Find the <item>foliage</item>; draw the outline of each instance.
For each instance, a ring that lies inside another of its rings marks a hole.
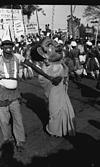
[[[33,12],[33,15],[36,10],[39,12],[41,11],[43,15],[46,15],[43,9],[41,8],[37,5],[24,5],[22,6],[23,12],[24,15],[25,13],[28,17],[28,20]]]
[[[87,18],[87,21],[92,21],[100,18],[100,5],[88,5],[85,9],[83,15],[83,17]]]
[[[22,11],[25,16],[26,14],[29,20],[31,15],[33,12],[33,15],[36,10],[39,12],[41,11],[43,15],[46,15],[43,9],[38,6],[40,5],[31,5],[33,4],[29,5],[23,5],[17,4],[19,5],[10,5],[0,6],[1,8],[5,8],[12,9],[10,8],[17,9],[21,9],[22,7]]]

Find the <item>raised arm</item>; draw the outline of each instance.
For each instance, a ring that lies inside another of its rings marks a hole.
[[[51,81],[53,83],[51,84],[57,85],[61,82],[62,78],[61,76],[55,77],[50,76],[43,72],[43,70],[42,70],[32,63],[28,61],[30,60],[26,60],[25,58],[25,61],[21,64],[25,65],[25,64],[30,67],[39,74],[43,76],[47,79]]]

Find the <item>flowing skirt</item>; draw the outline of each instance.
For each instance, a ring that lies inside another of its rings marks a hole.
[[[65,85],[64,86],[62,81],[58,86],[53,86],[50,91],[49,98],[49,115],[50,117],[49,122],[46,127],[46,131],[47,130],[49,134],[54,135],[60,137],[64,136],[68,134],[70,135],[73,131],[73,135],[75,131],[74,124],[74,120],[75,116],[73,108],[71,102],[67,93],[67,89]]]

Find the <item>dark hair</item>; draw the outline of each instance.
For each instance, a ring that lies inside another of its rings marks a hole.
[[[33,44],[35,45],[31,47],[30,53],[31,59],[33,62],[36,61],[43,61],[45,59],[38,53],[37,48],[41,46],[40,45],[36,43],[37,44]]]

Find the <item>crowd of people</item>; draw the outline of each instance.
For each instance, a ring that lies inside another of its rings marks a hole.
[[[47,33],[47,35],[40,34],[42,35],[36,35],[30,34],[25,37],[26,36],[21,35],[20,41],[16,38],[14,42],[15,45],[13,49],[14,49],[14,53],[18,53],[24,56],[25,58],[30,59],[39,66],[41,66],[42,62],[44,62],[45,57],[43,53],[42,54],[44,47],[40,45],[44,42],[42,41],[48,41],[52,39],[51,45],[54,45],[55,49],[56,47],[57,52],[60,52],[62,49],[63,54],[63,58],[65,62],[68,66],[70,70],[70,76],[72,76],[76,79],[80,80],[82,76],[87,77],[89,77],[93,79],[98,79],[99,75],[100,61],[100,41],[98,41],[96,47],[94,41],[89,41],[91,40],[84,41],[81,39],[76,40],[70,39],[68,39],[60,33],[57,33],[56,31],[56,33],[52,35],[49,33]],[[42,47],[40,48],[43,48],[38,51],[36,49]]]
[[[37,35],[29,35],[26,37],[21,35],[20,41],[16,38],[14,42],[7,40],[4,41],[0,40],[0,125],[4,138],[4,142],[13,142],[18,151],[22,150],[26,141],[26,140],[20,107],[20,93],[18,87],[18,83],[19,79],[32,79],[37,72],[37,78],[44,90],[44,93],[46,97],[48,102],[49,116],[49,120],[46,126],[46,132],[57,137],[62,137],[68,135],[75,135],[75,115],[74,110],[68,95],[68,91],[69,79],[80,82],[83,77],[90,77],[90,78],[98,81],[97,88],[100,89],[100,44],[99,40],[96,47],[94,42],[88,40],[84,42],[81,40],[68,39],[61,34],[50,34],[50,33],[45,36],[42,34],[41,36]],[[13,136],[11,130],[9,122],[10,118],[10,115],[12,115],[13,121]]]

